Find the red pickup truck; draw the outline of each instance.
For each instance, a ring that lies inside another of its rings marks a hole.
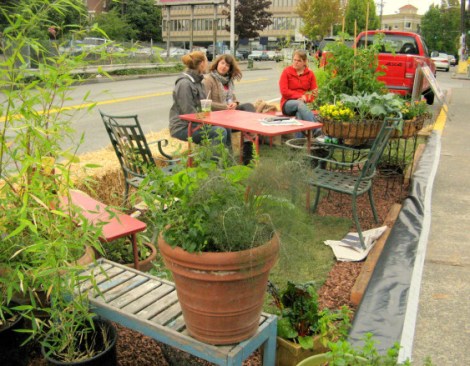
[[[435,66],[431,58],[427,47],[420,35],[412,32],[390,31],[368,31],[359,33],[355,41],[354,47],[362,47],[373,44],[375,36],[379,33],[384,34],[383,45],[378,57],[380,71],[386,74],[378,78],[383,81],[388,89],[392,92],[405,96],[411,95],[418,65],[428,65],[435,76]],[[434,93],[428,81],[425,77],[423,81],[422,93],[428,104],[433,104],[434,100]]]

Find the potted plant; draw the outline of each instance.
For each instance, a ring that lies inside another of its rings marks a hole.
[[[325,135],[343,140],[344,143],[350,145],[361,145],[367,140],[375,138],[380,130],[385,117],[398,114],[403,107],[404,102],[398,95],[390,93],[386,94],[371,93],[373,94],[351,95],[341,94],[339,100],[333,104],[325,104],[319,108],[319,118],[323,125],[322,130]]]
[[[279,313],[277,339],[276,366],[294,366],[302,360],[310,356],[328,351],[328,342],[335,341],[346,337],[350,324],[351,311],[345,306],[335,312],[328,309],[319,310],[317,293],[313,283],[298,284],[288,281],[286,289],[281,292],[270,282],[269,287],[269,292]]]
[[[158,243],[165,265],[172,272],[188,333],[197,339],[210,344],[229,344],[239,342],[252,336],[257,330],[269,273],[277,258],[279,250],[279,238],[272,221],[273,212],[288,209],[292,204],[287,200],[278,198],[262,186],[261,164],[250,166],[231,165],[226,157],[205,159],[207,146],[197,150],[194,167],[180,166],[181,170],[170,177],[157,172],[149,175],[147,183],[139,193],[149,207],[148,212],[160,233]]]
[[[403,128],[402,132],[396,131],[392,136],[392,138],[406,138],[414,136],[423,128],[425,121],[431,119],[432,115],[433,114],[429,111],[429,107],[425,100],[419,101],[405,101],[402,106],[400,112],[402,113],[404,122],[403,123]]]
[[[104,243],[102,245],[103,256],[112,261],[134,268],[134,260],[132,242],[127,238],[120,238],[110,242]],[[153,268],[152,262],[157,258],[157,250],[154,244],[152,244],[149,240],[143,241],[140,236],[137,239],[137,243],[139,258],[139,270],[146,272]]]
[[[81,12],[85,10],[81,1],[73,0],[57,0],[46,2],[35,0],[16,2],[2,6],[2,14],[8,27],[3,28],[0,45],[2,57],[0,64],[3,72],[0,81],[3,97],[0,106],[3,121],[0,125],[0,208],[2,215],[0,222],[0,317],[5,318],[14,310],[26,319],[22,333],[43,344],[46,353],[60,355],[60,360],[83,359],[80,345],[87,344],[73,338],[78,335],[83,340],[95,330],[105,329],[107,333],[112,333],[111,328],[99,326],[89,308],[87,294],[77,292],[77,284],[86,278],[79,260],[88,245],[100,250],[98,238],[101,228],[88,225],[79,211],[72,207],[63,207],[62,200],[73,186],[70,171],[71,164],[75,159],[73,148],[64,150],[63,146],[76,146],[71,127],[72,116],[61,111],[75,80],[71,73],[82,56],[71,57],[57,54],[58,43],[48,42],[40,37],[47,38],[47,26],[42,34],[39,24],[49,24],[54,16],[60,17],[67,11]],[[20,298],[23,303],[15,306],[11,300],[15,297]],[[32,70],[29,61],[38,67]],[[93,342],[89,342],[85,349],[90,349]],[[31,54],[23,53],[30,48]]]

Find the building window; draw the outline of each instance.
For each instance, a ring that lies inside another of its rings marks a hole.
[[[411,29],[411,22],[405,22],[405,29]]]

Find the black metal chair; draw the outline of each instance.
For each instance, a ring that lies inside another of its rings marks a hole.
[[[329,155],[325,158],[314,156],[308,157],[322,163],[316,166],[313,172],[313,176],[308,181],[309,185],[316,187],[316,194],[314,203],[311,211],[315,211],[318,205],[320,197],[320,192],[322,188],[352,196],[352,209],[353,217],[358,233],[361,245],[365,250],[365,244],[357,213],[356,202],[357,197],[363,194],[368,193],[370,203],[375,221],[378,222],[378,216],[375,207],[372,192],[372,184],[373,179],[376,174],[376,167],[381,157],[393,131],[398,128],[402,120],[401,116],[396,118],[385,118],[384,122],[367,155],[361,159],[350,162],[344,162],[334,157],[342,156],[345,151],[353,151],[354,149],[350,147],[341,145],[330,145],[330,150]]]
[[[125,183],[124,204],[128,203],[129,190],[131,186],[137,188],[145,178],[149,169],[157,167],[156,158],[153,157],[148,143],[140,125],[137,115],[110,115],[103,112],[99,111],[115,152],[117,156],[124,175]],[[160,168],[167,174],[171,174],[176,164],[181,159],[175,159],[170,155],[164,152],[162,149],[168,145],[168,139],[161,139],[151,143],[157,143],[158,151],[165,159],[161,159],[164,163]]]

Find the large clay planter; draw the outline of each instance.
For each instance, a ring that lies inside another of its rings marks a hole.
[[[320,342],[318,337],[314,338],[314,349],[304,349],[299,345],[283,338],[277,337],[276,348],[276,366],[296,366],[298,363],[307,358],[317,354],[323,353],[328,351],[328,348],[324,347]]]
[[[166,243],[160,234],[158,245],[161,254],[167,268],[172,271],[179,300],[188,332],[193,337],[203,342],[216,345],[230,344],[237,343],[250,337],[257,331],[268,280],[269,272],[277,260],[279,249],[279,240],[276,236],[269,242],[261,246],[244,251],[223,253],[189,253],[178,247],[173,248]]]

